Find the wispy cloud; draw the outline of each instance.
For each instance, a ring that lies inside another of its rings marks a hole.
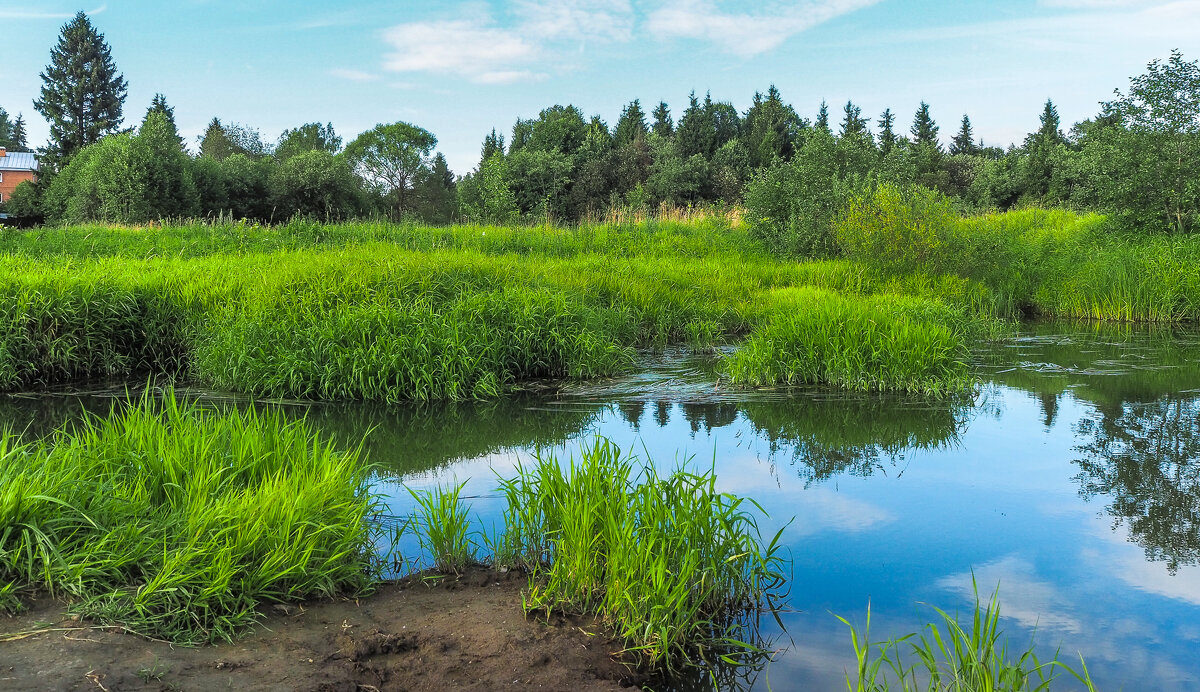
[[[385,58],[384,69],[398,72],[427,72],[460,77],[483,84],[498,84],[535,78],[540,74],[523,68],[542,55],[541,47],[515,32],[476,20],[450,20],[402,24],[385,30],[384,37],[393,49]]]
[[[643,34],[654,40],[693,39],[711,42],[729,53],[749,57],[774,49],[793,36],[830,19],[876,3],[882,0],[807,0],[797,3],[772,2],[753,12],[723,11],[714,0],[643,0],[649,8],[635,8],[633,0],[516,0],[505,15],[495,18],[475,5],[460,6],[463,15],[469,11],[472,18],[411,22],[388,28],[383,35],[393,49],[385,58],[384,69],[400,72],[425,72],[460,77],[480,84],[503,84],[541,79],[564,65],[569,51],[580,52],[589,43],[626,43]]]
[[[26,7],[18,7],[10,8],[0,7],[0,19],[15,20],[60,20],[74,18],[75,12],[58,12],[39,10],[31,10]],[[84,11],[88,16],[103,13],[107,8],[107,4],[103,4],[98,7],[89,11]]]
[[[646,27],[649,32],[658,36],[704,40],[715,44],[727,52],[744,57],[749,57],[773,50],[795,35],[842,15],[877,3],[881,0],[810,0],[798,3],[769,3],[756,12],[724,11],[712,0],[673,0],[649,14]]]
[[[1076,633],[1083,629],[1079,619],[1073,614],[1074,604],[1051,583],[1037,578],[1035,567],[1026,560],[1016,555],[1011,555],[977,567],[973,571],[950,575],[939,580],[937,586],[957,594],[970,602],[975,596],[975,584],[979,585],[980,599],[987,599],[998,585],[1003,616],[1015,620],[1025,627],[1045,629],[1050,628]]]
[[[344,68],[333,68],[326,71],[330,75],[344,80],[356,82],[366,82],[375,81],[379,79],[378,75],[356,69]]]
[[[628,41],[633,37],[635,15],[629,0],[518,0],[514,7],[514,14],[521,31],[526,34],[546,41],[579,40],[595,40]]]

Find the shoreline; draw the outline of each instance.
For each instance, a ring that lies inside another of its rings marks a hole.
[[[363,598],[312,601],[295,605],[268,604],[258,625],[231,643],[193,647],[175,645],[68,617],[67,604],[49,598],[32,603],[24,613],[0,619],[0,687],[11,689],[66,690],[216,690],[350,692],[378,690],[525,689],[617,690],[643,685],[648,679],[618,657],[622,648],[595,619],[553,614],[547,622],[522,612],[521,593],[528,583],[523,573],[471,568],[462,575],[433,581],[420,574],[382,583],[374,594]]]

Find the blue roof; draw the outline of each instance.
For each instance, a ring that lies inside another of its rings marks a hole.
[[[29,153],[8,152],[5,156],[0,157],[0,171],[7,170],[37,170],[38,166],[37,154]]]

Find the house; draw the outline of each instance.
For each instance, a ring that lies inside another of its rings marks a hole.
[[[30,153],[9,153],[4,147],[0,147],[0,202],[6,202],[14,190],[21,182],[30,181],[36,181],[37,175],[38,162],[36,154]]]

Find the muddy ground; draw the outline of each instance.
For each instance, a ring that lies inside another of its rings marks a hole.
[[[621,645],[609,639],[595,622],[554,616],[549,622],[522,613],[521,590],[528,584],[523,574],[480,571],[432,584],[415,579],[383,585],[376,594],[358,601],[316,602],[298,606],[272,608],[259,627],[235,643],[194,648],[175,646],[69,619],[61,603],[39,602],[17,617],[0,616],[0,690],[78,690],[87,692],[138,690],[228,690],[342,692],[406,690],[507,689],[618,690],[646,682],[616,658]]]

